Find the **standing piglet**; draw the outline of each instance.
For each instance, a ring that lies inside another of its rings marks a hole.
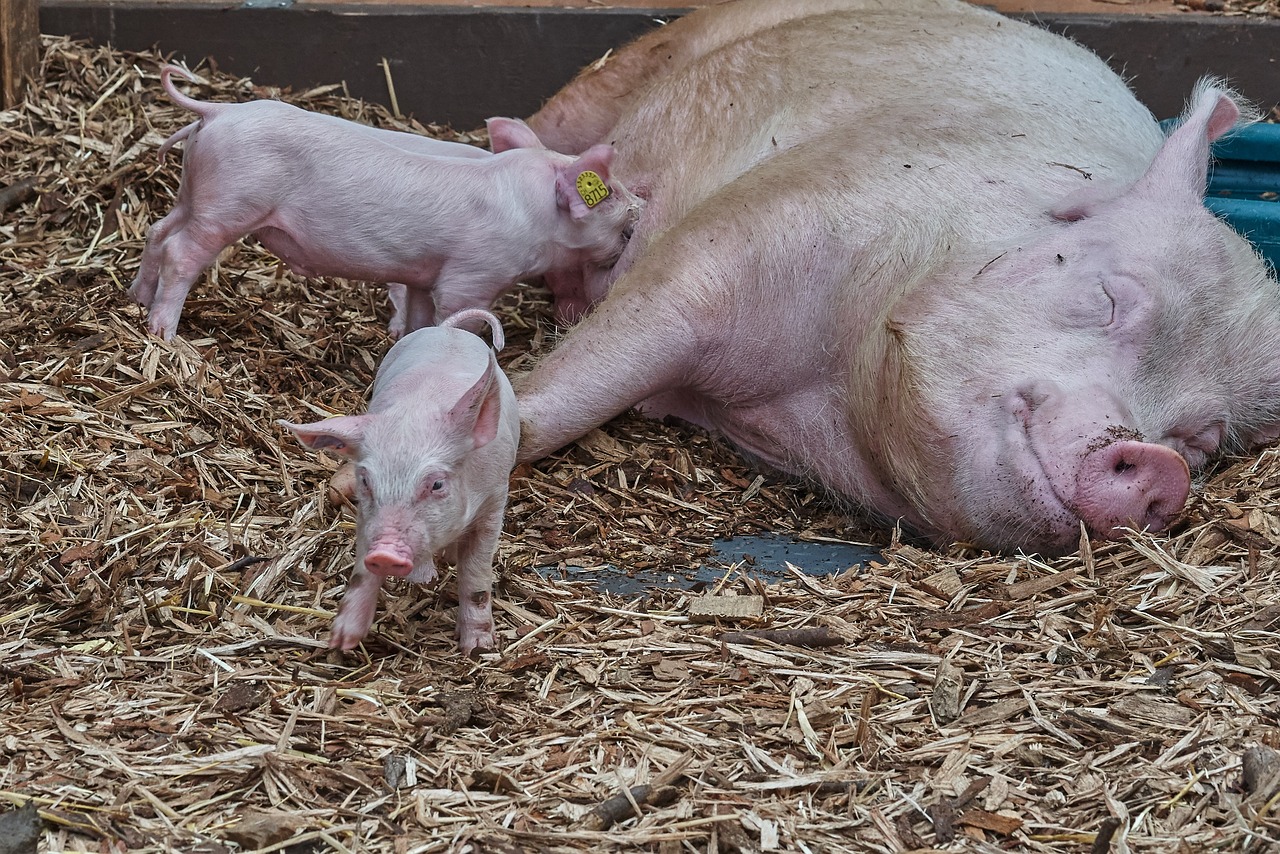
[[[170,79],[177,66],[166,66],[161,79],[174,102],[201,116],[164,143],[185,139],[184,172],[174,209],[151,228],[130,296],[151,310],[149,330],[167,339],[174,335],[187,292],[224,247],[250,233],[295,271],[306,276],[333,276],[406,285],[402,329],[410,332],[467,307],[487,307],[514,283],[561,267],[612,264],[624,250],[640,205],[635,196],[609,178],[614,148],[596,144],[576,158],[527,143],[488,157],[436,154],[361,125],[268,99],[238,104],[202,103],[179,93]],[[498,139],[511,128],[528,130],[516,120],[490,120]]]
[[[392,347],[377,373],[368,412],[304,425],[280,421],[311,449],[327,449],[355,462],[358,512],[355,567],[330,636],[330,647],[351,650],[370,630],[383,577],[395,576],[426,585],[437,578],[435,556],[442,553],[457,566],[458,644],[464,654],[495,647],[492,613],[493,560],[502,526],[509,479],[519,439],[519,420],[513,390],[491,351],[480,338],[458,327],[463,324],[489,323],[497,349],[503,344],[501,325],[489,312],[471,308],[448,317],[438,326],[412,332]]]

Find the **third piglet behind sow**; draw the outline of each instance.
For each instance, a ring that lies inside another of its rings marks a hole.
[[[412,331],[465,308],[486,308],[515,282],[564,267],[614,263],[625,247],[640,208],[637,198],[609,178],[614,148],[596,144],[577,157],[545,150],[524,124],[514,119],[490,119],[491,136],[506,150],[488,157],[441,156],[396,141],[403,135],[378,134],[366,126],[267,99],[237,104],[199,102],[180,93],[169,78],[183,70],[171,65],[162,70],[163,85],[175,103],[200,115],[197,121],[178,131],[165,145],[184,139],[184,170],[174,209],[151,228],[130,295],[150,309],[149,330],[167,339],[174,335],[188,291],[223,248],[250,233],[296,272],[308,276],[329,276],[406,285],[405,302],[394,331]],[[503,144],[507,136],[520,139],[520,148]]]
[[[489,323],[497,349],[502,347],[502,331],[497,319],[484,310],[470,309],[446,318],[440,326],[418,330],[405,336],[389,352],[378,371],[367,413],[300,425],[282,421],[308,448],[330,450],[354,462],[358,513],[355,566],[332,630],[330,646],[352,650],[366,635],[372,622],[382,579],[391,576],[425,584],[437,579],[436,555],[443,555],[457,566],[458,644],[464,654],[494,647],[491,601],[494,557],[502,527],[509,480],[519,439],[519,418],[512,388],[485,341],[457,326]]]

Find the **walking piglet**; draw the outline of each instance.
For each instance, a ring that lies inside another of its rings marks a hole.
[[[149,330],[167,339],[174,335],[189,288],[226,246],[250,233],[294,271],[307,276],[330,276],[406,285],[402,329],[412,331],[465,308],[484,308],[518,281],[562,267],[613,263],[624,250],[638,213],[639,200],[610,177],[613,147],[597,144],[577,157],[549,151],[516,119],[491,119],[494,138],[517,134],[522,144],[490,156],[438,154],[386,132],[268,99],[236,104],[203,103],[185,96],[173,86],[172,73],[187,73],[175,65],[161,70],[162,83],[173,101],[201,117],[175,134],[161,148],[184,139],[184,173],[173,210],[151,228],[130,296],[150,309]]]
[[[372,623],[382,579],[399,576],[424,585],[437,579],[436,555],[444,555],[457,566],[458,644],[464,654],[495,647],[492,613],[493,560],[502,526],[509,480],[519,439],[519,420],[513,390],[485,341],[458,326],[489,323],[497,349],[503,344],[501,325],[489,312],[472,308],[452,315],[437,326],[411,332],[392,347],[377,373],[367,413],[336,417],[305,425],[279,421],[311,449],[332,451],[354,462],[358,513],[355,566],[332,630],[329,646],[349,650],[361,642]]]

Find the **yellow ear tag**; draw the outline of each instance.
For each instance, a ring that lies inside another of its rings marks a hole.
[[[576,184],[577,190],[584,203],[591,209],[610,195],[610,191],[599,175],[593,171],[586,170],[577,175]]]

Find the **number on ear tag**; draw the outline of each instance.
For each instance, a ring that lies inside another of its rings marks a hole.
[[[591,209],[610,195],[610,191],[599,175],[593,171],[582,171],[577,177],[576,182],[577,190],[584,203]]]

